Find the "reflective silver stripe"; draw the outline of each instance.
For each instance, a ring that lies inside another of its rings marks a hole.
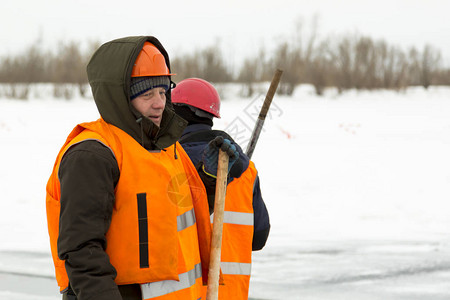
[[[141,284],[141,288],[143,299],[149,299],[157,297],[181,290],[193,286],[198,278],[202,276],[201,264],[199,263],[191,270],[185,273],[179,274],[179,281],[173,280],[168,280],[156,282]]]
[[[246,263],[226,262],[221,262],[221,269],[223,273],[223,274],[232,275],[251,275],[251,263]]]
[[[178,231],[180,231],[189,227],[195,224],[196,220],[195,218],[195,214],[193,209],[190,210],[181,215],[177,216],[177,227]]]
[[[254,220],[253,213],[246,213],[229,211],[225,211],[224,214],[224,223],[234,224],[243,225],[254,225]],[[213,223],[214,212],[210,217],[211,223]]]

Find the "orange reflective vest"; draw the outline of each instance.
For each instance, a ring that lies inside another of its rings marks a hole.
[[[251,272],[252,252],[252,242],[254,229],[253,203],[253,192],[257,171],[252,161],[250,161],[249,167],[240,177],[233,180],[227,187],[225,203],[221,255],[221,268],[224,279],[224,285],[219,285],[219,299],[224,300],[232,299],[235,300],[248,299],[249,284]],[[203,288],[203,299],[206,299],[206,287]],[[211,221],[213,220],[213,216],[211,216]]]
[[[52,255],[56,272],[56,278],[61,291],[68,287],[68,279],[64,264],[58,257],[57,251],[60,205],[60,183],[58,177],[58,169],[64,153],[73,145],[86,140],[97,140],[111,149],[117,161],[121,176],[115,188],[115,202],[110,226],[106,235],[107,243],[106,252],[117,272],[115,281],[118,285],[129,284],[140,284],[144,299],[200,299],[202,285],[206,284],[209,261],[211,227],[205,189],[192,163],[180,145],[176,148],[178,159],[174,158],[174,144],[163,151],[149,151],[140,146],[136,140],[118,128],[100,119],[94,122],[79,124],[72,131],[58,155],[47,186],[46,206]]]

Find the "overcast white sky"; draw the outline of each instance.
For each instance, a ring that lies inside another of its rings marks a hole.
[[[217,43],[234,62],[256,52],[262,45],[268,49],[279,40],[285,40],[294,34],[297,22],[302,18],[307,26],[316,14],[319,18],[319,33],[324,36],[357,32],[377,39],[381,38],[387,40],[390,44],[408,48],[413,45],[421,49],[427,42],[441,50],[447,66],[450,66],[450,23],[447,19],[450,11],[450,0],[259,0],[230,0],[226,1],[208,0],[159,0],[136,1],[96,0],[15,0],[2,2],[0,13],[1,34],[0,39],[0,55],[15,52],[41,37],[46,46],[56,45],[56,41],[78,41],[82,43],[95,39],[103,42],[116,38],[131,35],[154,35],[162,42],[171,56],[181,53],[189,53],[194,48],[201,48]]]

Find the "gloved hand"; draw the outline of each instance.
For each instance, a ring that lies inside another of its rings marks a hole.
[[[215,139],[211,140],[205,148],[202,155],[203,171],[207,174],[213,177],[217,177],[218,157],[219,153],[219,149],[225,152],[229,157],[228,172],[229,172],[233,165],[237,160],[239,156],[236,146],[229,139],[225,139],[221,136],[217,136]]]

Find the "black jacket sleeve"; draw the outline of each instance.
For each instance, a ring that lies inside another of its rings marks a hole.
[[[59,258],[64,260],[71,287],[77,296],[77,300],[88,300],[92,299],[103,300],[122,300],[117,286],[114,281],[116,274],[115,268],[110,264],[108,256],[105,251],[106,247],[106,240],[105,235],[109,227],[115,198],[114,189],[120,175],[117,163],[111,150],[97,141],[85,141],[68,149],[60,164],[59,175],[61,186],[61,206],[59,232],[59,236],[57,244]]]
[[[259,176],[256,177],[253,193],[253,199],[254,221],[254,232],[252,246],[253,251],[261,250],[265,245],[268,238],[269,233],[270,229],[270,223],[268,211],[263,200],[260,188]]]

